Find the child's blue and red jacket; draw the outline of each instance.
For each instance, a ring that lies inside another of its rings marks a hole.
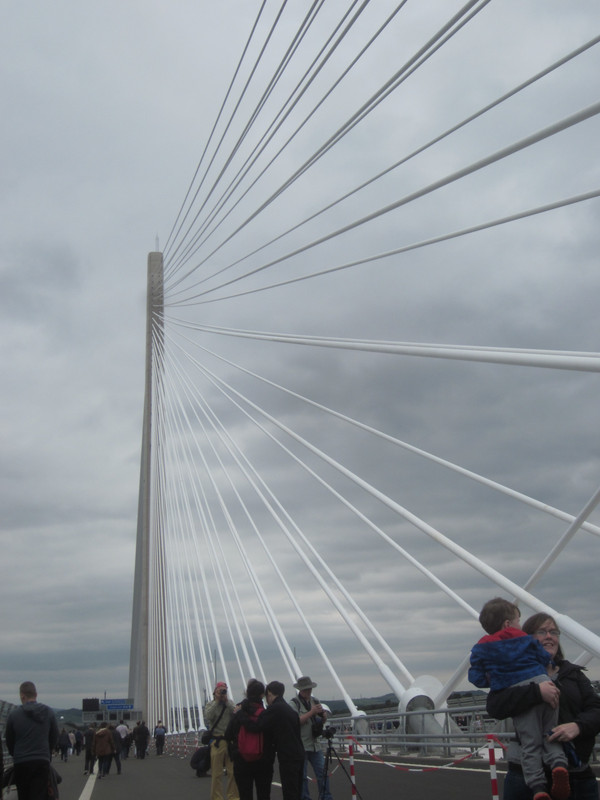
[[[469,681],[480,688],[489,688],[495,691],[547,673],[547,665],[552,661],[551,657],[536,639],[519,629],[509,627],[490,635],[486,635],[472,648],[470,666],[468,674]]]

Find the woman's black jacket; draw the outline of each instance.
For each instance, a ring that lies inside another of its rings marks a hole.
[[[595,737],[600,731],[600,697],[593,688],[589,680],[583,673],[584,668],[563,659],[559,665],[559,670],[554,680],[560,691],[559,712],[559,723],[576,722],[580,729],[580,735],[572,742],[582,763],[588,763],[594,746]],[[539,684],[531,683],[524,686],[516,686],[489,692],[486,705],[488,714],[498,720],[516,716],[543,702]]]
[[[256,721],[245,719],[244,724],[248,731],[257,732],[263,732],[273,744],[279,762],[304,761],[304,748],[301,737],[299,717],[298,713],[287,704],[283,697],[276,697]]]

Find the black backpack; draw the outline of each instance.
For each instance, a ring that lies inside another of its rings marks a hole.
[[[195,770],[198,777],[205,777],[210,767],[211,760],[210,755],[210,746],[206,745],[199,748],[195,751],[190,760],[190,767]]]

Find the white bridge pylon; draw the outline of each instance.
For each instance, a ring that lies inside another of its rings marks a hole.
[[[576,166],[595,146],[600,105],[577,81],[598,58],[589,19],[563,31],[558,13],[547,22],[565,37],[560,53],[542,43],[532,58],[521,28],[484,2],[470,2],[437,19],[398,7],[391,15],[374,8],[351,15],[317,9],[306,17],[290,8],[280,18],[262,6],[249,29],[200,160],[163,251],[148,256],[146,372],[129,693],[150,721],[164,719],[171,731],[203,728],[202,709],[217,680],[225,680],[239,700],[249,677],[284,680],[289,691],[300,675],[311,674],[322,698],[342,698],[355,720],[363,716],[358,697],[392,692],[401,710],[443,707],[451,691],[465,687],[466,657],[480,633],[477,620],[481,604],[497,593],[516,600],[525,615],[539,611],[553,616],[581,663],[600,656],[600,642],[585,595],[599,538],[600,464],[590,436],[600,357],[592,348],[593,304],[598,228],[593,222],[600,192]],[[455,70],[466,81],[456,50],[485,39],[487,46],[468,51],[481,62],[469,78],[478,89],[440,108],[437,85]],[[564,288],[573,317],[552,294],[540,263]],[[556,151],[572,168],[548,180],[547,163]],[[501,71],[502,54],[515,31],[513,70]],[[525,288],[531,291],[526,315],[514,311]],[[404,56],[390,68],[391,42]],[[567,586],[561,564],[576,581]],[[535,301],[555,311],[544,316]]]

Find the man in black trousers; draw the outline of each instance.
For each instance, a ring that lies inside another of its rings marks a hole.
[[[272,738],[279,765],[279,771],[282,788],[283,800],[301,800],[304,769],[304,749],[301,738],[299,716],[288,704],[283,698],[285,687],[280,681],[271,681],[266,687],[266,695],[267,707],[264,713],[260,715],[256,721],[244,721],[244,727],[253,732],[265,732]]]

